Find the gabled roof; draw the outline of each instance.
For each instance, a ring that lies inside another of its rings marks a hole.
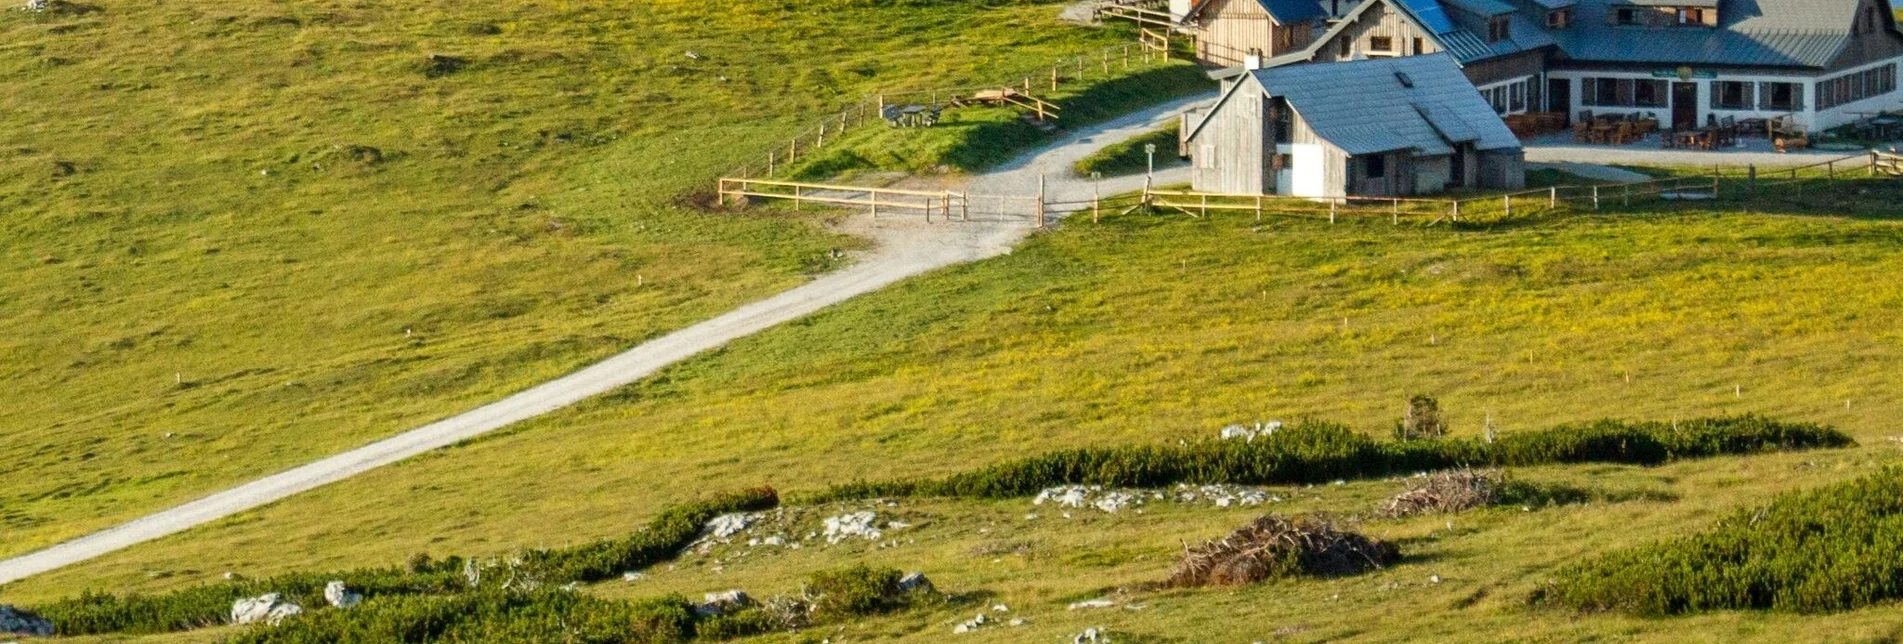
[[[1546,30],[1568,59],[1596,62],[1674,65],[1714,65],[1824,68],[1830,66],[1853,40],[1853,27],[1857,18],[1859,0],[1708,0],[1720,10],[1718,27],[1652,27],[1612,25],[1605,18],[1605,12],[1620,6],[1642,6],[1664,0],[1579,0],[1575,22],[1566,29]],[[1895,37],[1894,17],[1884,11],[1885,32]],[[1674,4],[1697,5],[1683,0],[1674,0]]]
[[[1446,15],[1439,0],[1364,0],[1313,41],[1306,49],[1265,61],[1265,66],[1313,59],[1316,52],[1354,25],[1365,13],[1378,4],[1384,4],[1413,24],[1444,50],[1451,54],[1462,64],[1525,52],[1555,45],[1556,41],[1551,35],[1519,12],[1504,4],[1510,14],[1509,39],[1490,43],[1484,37],[1460,26]],[[1466,3],[1490,11],[1498,9],[1491,4],[1500,4],[1500,0],[1448,0],[1448,3],[1465,9]]]
[[[1277,23],[1290,24],[1314,20],[1326,17],[1329,13],[1322,6],[1319,0],[1237,0],[1257,2]],[[1189,17],[1198,15],[1208,7],[1213,5],[1216,0],[1197,0],[1188,13]]]
[[[1451,154],[1455,145],[1471,143],[1480,150],[1517,149],[1521,144],[1446,53],[1428,55],[1343,62],[1294,65],[1253,71],[1211,110],[1220,110],[1237,91],[1257,91],[1286,100],[1319,137],[1351,156],[1405,150],[1428,156]],[[1189,135],[1193,139],[1213,118],[1204,118]]]

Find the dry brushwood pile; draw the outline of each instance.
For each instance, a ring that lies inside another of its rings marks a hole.
[[[1398,518],[1435,513],[1453,513],[1491,505],[1497,502],[1501,495],[1501,477],[1497,472],[1463,468],[1437,472],[1411,479],[1406,489],[1387,500],[1377,514],[1384,518]]]
[[[1243,585],[1275,578],[1302,576],[1326,577],[1351,575],[1395,563],[1401,556],[1396,546],[1339,528],[1326,518],[1314,516],[1288,518],[1277,515],[1265,515],[1218,541],[1210,541],[1198,546],[1188,546],[1168,585],[1176,587]]]

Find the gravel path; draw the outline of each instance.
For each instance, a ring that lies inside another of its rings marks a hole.
[[[579,371],[468,412],[293,469],[256,480],[118,526],[0,562],[0,585],[77,563],[223,518],[542,415],[641,380],[665,367],[738,339],[929,270],[1004,254],[1031,230],[1018,223],[926,223],[919,217],[848,218],[840,228],[878,240],[877,248],[846,269],[654,340]],[[1106,146],[1142,134],[1167,121],[1201,98],[1170,103],[1071,134],[1042,151],[1025,156],[970,182],[972,193],[1035,195],[1038,173],[1047,174],[1050,200],[1089,199],[1091,182],[1069,176],[1068,165]],[[1104,194],[1141,188],[1142,176],[1103,181]]]

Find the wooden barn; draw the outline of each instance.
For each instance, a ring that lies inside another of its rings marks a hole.
[[[1198,191],[1234,194],[1272,194],[1319,198],[1350,196],[1411,196],[1462,188],[1513,189],[1524,188],[1524,156],[1519,141],[1462,72],[1452,56],[1442,53],[1346,62],[1300,64],[1250,71],[1231,80],[1218,102],[1205,111],[1185,116],[1183,147],[1192,161],[1193,187]]]
[[[1322,5],[1314,0],[1194,0],[1179,20],[1196,34],[1197,57],[1200,62],[1217,67],[1242,66],[1252,59],[1256,61],[1306,50],[1328,16]]]

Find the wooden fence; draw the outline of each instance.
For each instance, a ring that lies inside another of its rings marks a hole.
[[[1060,109],[1057,104],[1032,94],[1047,86],[1054,92],[1066,83],[1109,78],[1117,67],[1128,70],[1139,64],[1147,66],[1169,60],[1168,37],[1163,35],[1160,50],[1148,36],[1143,42],[1117,45],[1057,58],[1050,66],[1022,73],[1001,75],[1005,81],[997,84],[883,92],[868,96],[829,115],[724,175],[728,177],[773,177],[805,156],[838,141],[841,136],[869,124],[884,124],[884,107],[906,101],[928,100],[931,107],[947,106],[954,96],[968,97],[981,92],[998,92],[1001,96],[1000,101],[1038,115],[1041,120],[1055,119]]]
[[[718,185],[718,202],[721,206],[742,205],[754,199],[788,200],[797,211],[807,204],[864,208],[875,218],[897,214],[923,215],[926,222],[941,221],[1022,222],[1041,227],[1047,223],[1048,204],[1040,195],[988,195],[946,190],[935,191],[743,178],[721,178]]]

